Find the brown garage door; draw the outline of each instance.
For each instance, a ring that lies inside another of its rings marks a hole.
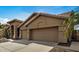
[[[27,31],[26,30],[22,30],[21,35],[22,33],[21,38],[23,39],[27,39]]]
[[[49,28],[39,29],[35,29],[31,31],[31,39],[34,40],[49,41],[57,42],[58,40],[58,28],[56,27],[53,28]]]

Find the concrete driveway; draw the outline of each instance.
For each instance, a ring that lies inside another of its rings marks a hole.
[[[7,42],[3,42],[5,43],[0,43],[0,52],[11,52],[9,51],[13,52],[11,51],[17,51],[15,50],[21,49],[27,46],[27,45],[17,43]]]
[[[22,39],[20,40],[14,40],[13,42],[19,43],[26,44],[26,45],[30,43],[37,43],[50,46],[61,48],[65,49],[65,52],[79,52],[79,42],[73,42],[72,41],[71,46],[67,47],[69,46],[62,46],[56,45],[59,43],[49,42],[36,41],[30,40],[32,41],[28,40],[30,41]]]
[[[0,52],[46,52],[55,51],[54,47],[49,46],[45,45],[38,44],[34,43],[31,43],[27,45],[22,44],[18,43],[8,42],[3,42],[5,43],[0,43]]]
[[[6,42],[0,43],[0,51],[4,51],[2,52],[8,51],[12,51],[12,52],[16,50],[20,51],[18,49],[25,47],[27,47],[27,45],[31,43],[35,43],[49,46],[55,47],[57,50],[56,52],[60,52],[59,49],[60,47],[60,50],[63,49],[65,50],[62,52],[79,52],[79,42],[73,42],[72,41],[71,46],[67,47],[69,46],[62,46],[56,45],[59,43],[49,42],[37,41],[29,40],[25,40],[23,39],[19,40],[15,40],[9,39],[8,42]],[[7,44],[6,45],[6,43],[7,43]],[[9,48],[8,49],[8,47],[9,47]],[[4,50],[4,48],[5,48],[5,49]]]

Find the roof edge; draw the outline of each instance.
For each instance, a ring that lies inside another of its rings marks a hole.
[[[34,16],[39,15],[42,16],[40,15],[44,16],[53,17],[63,19],[65,19],[69,17],[65,17],[61,15],[56,15],[44,13],[33,12],[35,13],[31,13],[33,14],[27,18],[23,23],[18,26],[19,29],[22,25],[23,25],[30,19]],[[39,16],[37,16],[37,17],[38,17]]]
[[[31,15],[22,23],[17,27],[19,28],[23,25],[31,18],[35,15],[39,13],[33,12],[35,13],[31,13],[33,14]]]

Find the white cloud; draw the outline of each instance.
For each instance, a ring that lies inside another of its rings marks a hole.
[[[24,21],[31,15],[31,13],[27,13],[23,12],[24,13],[20,13],[15,15],[9,18],[1,17],[0,18],[0,23],[3,24],[7,24],[7,22],[12,20],[15,19],[21,20]]]
[[[11,20],[7,18],[4,18],[0,17],[0,22],[1,24],[5,24],[9,21]]]

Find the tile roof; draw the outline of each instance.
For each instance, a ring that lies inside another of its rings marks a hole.
[[[22,23],[23,21],[16,19],[14,19],[6,23],[12,23],[16,21],[17,22],[18,22]]]

